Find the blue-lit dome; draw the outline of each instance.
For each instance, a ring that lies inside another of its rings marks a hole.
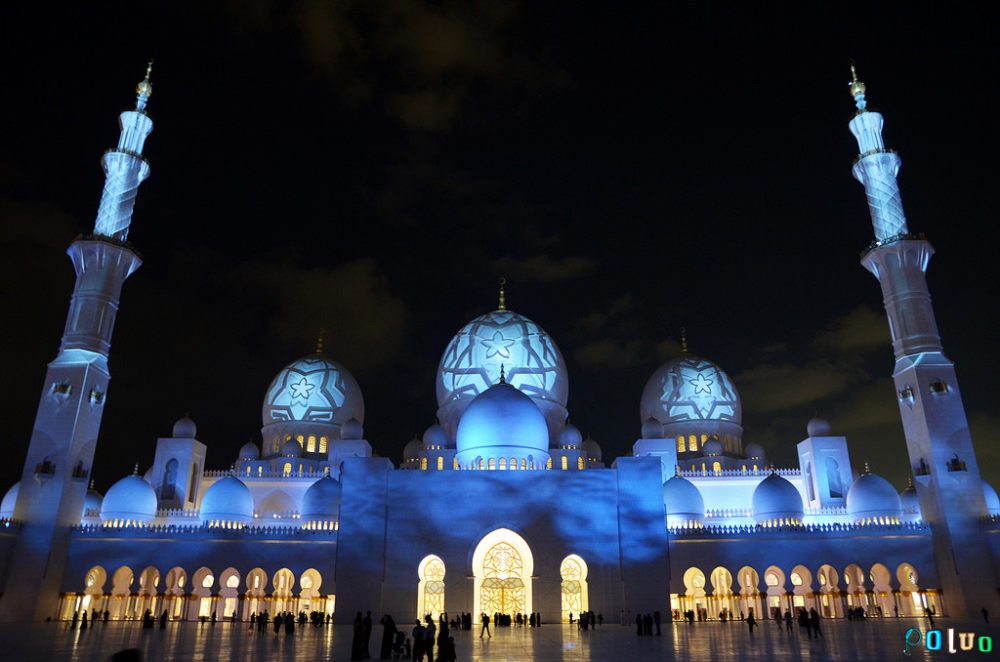
[[[663,486],[663,495],[666,511],[668,526],[674,527],[683,526],[700,526],[703,522],[705,512],[704,499],[697,487],[682,476],[676,475],[666,481]]]
[[[752,495],[752,513],[757,524],[768,526],[773,526],[793,524],[800,524],[804,513],[803,501],[799,492],[791,482],[773,472],[758,484]]]
[[[355,379],[344,367],[320,354],[314,354],[292,362],[278,373],[267,389],[262,411],[263,425],[295,421],[339,426],[351,418],[364,422],[364,403],[361,391]]]
[[[249,489],[242,481],[233,476],[228,476],[216,482],[209,487],[202,498],[200,508],[200,517],[203,523],[230,528],[236,526],[245,526],[253,522],[254,516],[254,501]]]
[[[172,429],[172,437],[177,438],[195,438],[197,434],[197,427],[194,421],[190,417],[186,416],[176,421]]]
[[[762,460],[766,457],[764,449],[760,444],[754,443],[750,443],[744,448],[744,452],[747,458],[751,459]]]
[[[911,482],[899,495],[903,515],[902,519],[906,521],[913,521],[921,519],[918,495],[915,486]]]
[[[643,422],[641,430],[641,435],[643,439],[660,439],[664,438],[663,424],[657,419],[651,416]]]
[[[130,475],[113,484],[103,499],[100,517],[103,522],[116,526],[133,526],[149,524],[155,518],[158,505],[156,494],[151,485],[138,475]]]
[[[491,458],[528,458],[534,461],[536,468],[541,468],[548,461],[549,435],[545,419],[532,399],[510,384],[500,383],[479,394],[467,407],[458,424],[457,437],[457,458],[461,466],[473,468],[478,457],[487,460]]]
[[[0,502],[0,518],[12,518],[14,511],[19,491],[20,480],[10,487]]]
[[[680,422],[716,420],[741,425],[742,412],[739,395],[731,379],[716,364],[696,356],[685,354],[665,363],[652,374],[643,391],[640,408],[640,420],[645,421],[652,416],[665,425],[669,425]]]
[[[339,515],[342,492],[342,486],[338,481],[329,476],[325,476],[312,484],[304,494],[300,511],[303,522],[314,521],[335,521]]]
[[[533,321],[509,310],[496,310],[476,318],[463,327],[450,342],[440,360],[436,381],[439,421],[451,439],[456,438],[458,423],[465,409],[477,395],[485,392],[499,381],[502,365],[507,382],[531,398],[546,418],[551,444],[556,445],[565,420],[568,394],[568,376],[563,358],[552,338]]]
[[[439,424],[435,423],[427,428],[422,437],[424,449],[441,448],[446,448],[448,444],[447,434]]]
[[[249,442],[242,446],[239,452],[239,459],[245,461],[252,461],[260,459],[260,451],[257,445],[253,442]]]
[[[289,439],[282,444],[281,449],[281,455],[285,457],[294,458],[300,457],[302,453],[302,445],[295,439]]]
[[[560,431],[559,438],[559,446],[563,448],[579,448],[582,443],[582,436],[578,428],[567,422],[563,429]]]
[[[348,440],[359,440],[363,438],[364,433],[362,423],[356,418],[353,417],[344,422],[341,428],[341,439]]]
[[[902,503],[899,495],[891,484],[885,479],[875,474],[869,473],[866,466],[866,472],[859,477],[848,490],[846,502],[849,517],[855,522],[874,523],[897,523],[902,515]]]
[[[600,462],[602,459],[602,450],[599,444],[588,435],[588,437],[582,441],[581,448],[583,450],[585,457]]]
[[[809,437],[816,437],[829,436],[831,432],[831,427],[828,421],[819,417],[815,417],[807,423],[807,433]]]
[[[420,440],[415,438],[409,441],[404,447],[404,461],[410,461],[418,458],[419,453],[422,449],[422,444]]]
[[[991,515],[1000,515],[1000,498],[992,486],[983,479],[983,490],[988,513]]]
[[[96,513],[98,517],[102,507],[103,497],[97,490],[91,487],[88,491],[85,497],[84,507],[82,516],[86,517],[89,512]]]

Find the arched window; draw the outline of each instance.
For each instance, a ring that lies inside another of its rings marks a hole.
[[[420,468],[422,470],[427,470],[428,466],[427,458],[423,457],[422,459],[421,457]]]
[[[163,481],[161,489],[161,499],[175,499],[175,484],[177,479],[178,461],[175,459],[170,459],[166,465],[164,472]]]
[[[483,471],[484,467],[484,461],[482,457],[478,458],[478,469]]]
[[[587,574],[586,564],[580,556],[570,555],[563,560],[560,567],[560,572],[562,580],[561,586],[562,606],[562,621],[568,621],[570,612],[577,615],[588,610],[588,599],[586,578]]]
[[[523,570],[523,559],[515,548],[506,542],[500,542],[492,546],[486,553],[483,562],[483,578],[480,597],[481,611],[490,614],[496,613],[507,614],[526,613],[525,605],[526,599],[525,584],[522,578]]]
[[[316,451],[316,435],[309,435],[307,439],[307,446],[306,450],[311,453]]]
[[[283,476],[286,477],[290,477],[292,473],[292,467],[291,463],[286,462],[283,467]]]
[[[552,459],[551,457],[547,460],[546,467],[547,469],[551,469],[552,467]]]
[[[445,579],[446,569],[444,563],[440,558],[433,554],[424,558],[418,566],[418,594],[417,617],[422,619],[424,615],[429,615],[436,621],[445,608]]]
[[[526,459],[522,458],[521,461],[521,469],[524,470],[527,468],[527,463]]]
[[[568,468],[568,460],[567,456],[563,455],[561,459],[561,469],[563,470],[567,470]]]
[[[443,456],[439,456],[437,459],[437,469],[439,470],[443,470],[444,466],[444,460]]]
[[[691,434],[688,438],[688,451],[698,451],[697,439],[696,435]]]
[[[829,490],[829,494],[831,498],[839,498],[843,497],[843,491],[839,468],[839,463],[832,457],[827,457],[826,464],[827,479]]]
[[[499,459],[499,469],[502,470],[506,470],[507,468],[507,460],[504,456]]]
[[[456,458],[453,459],[453,469],[455,470],[459,470],[459,463],[456,456]]]
[[[511,457],[509,466],[510,470],[514,470],[518,469],[517,458],[512,458]]]
[[[496,468],[496,462],[495,458],[489,458],[488,461],[488,470],[495,470]]]
[[[321,436],[319,440],[319,453],[326,453],[328,449],[328,438],[325,436]]]
[[[578,466],[577,468],[582,471],[585,467],[585,461],[583,457],[579,457],[578,460]]]
[[[815,499],[811,468],[811,464],[807,461],[805,465],[805,479],[807,490],[807,499],[812,502]]]
[[[683,435],[677,437],[677,453],[681,453],[685,451],[685,439]]]
[[[720,462],[716,461],[714,462],[713,463],[713,472],[716,474],[720,474],[722,469],[721,464]]]

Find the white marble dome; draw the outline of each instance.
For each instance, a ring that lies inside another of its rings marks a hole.
[[[764,449],[760,444],[753,443],[745,445],[744,452],[747,458],[762,460],[766,457]]]
[[[343,423],[341,430],[341,439],[348,440],[359,440],[363,438],[364,432],[362,423],[356,418],[352,417]]]
[[[477,458],[534,458],[536,469],[548,461],[549,435],[545,418],[532,399],[510,384],[500,383],[479,394],[467,407],[459,422],[457,434],[457,458],[461,466],[472,467]]]
[[[592,459],[598,462],[602,461],[602,450],[599,444],[589,436],[583,440],[581,444],[581,448],[587,458]]]
[[[983,479],[983,489],[987,510],[990,515],[1000,515],[1000,498],[994,488]]]
[[[866,466],[866,470],[849,488],[846,499],[848,514],[852,521],[856,522],[873,523],[898,522],[902,515],[902,503],[899,495],[893,486],[885,479],[873,473],[869,473]]]
[[[263,425],[295,421],[341,425],[351,418],[364,422],[364,402],[360,388],[351,373],[341,365],[320,354],[313,354],[294,361],[281,370],[268,387],[262,409]]]
[[[693,355],[685,354],[668,361],[659,367],[648,380],[642,394],[640,408],[640,420],[645,421],[652,416],[665,425],[686,421],[715,420],[729,422],[740,426],[742,417],[741,401],[735,386],[729,376],[714,363]]]
[[[533,321],[510,310],[496,310],[478,317],[462,327],[449,343],[440,360],[436,378],[436,390],[438,405],[438,419],[451,440],[456,438],[458,421],[473,399],[498,382],[503,366],[507,383],[520,390],[533,400],[546,418],[551,444],[558,443],[558,434],[566,419],[566,407],[568,396],[568,376],[564,360],[557,346],[550,336]]]
[[[101,510],[103,501],[103,497],[97,490],[92,487],[91,486],[86,494],[82,516],[86,517],[88,512],[94,512],[99,514]]]
[[[206,491],[201,501],[200,508],[200,518],[204,524],[226,528],[236,528],[249,525],[254,520],[254,502],[249,488],[240,480],[233,476],[228,476],[212,484]]]
[[[441,448],[446,448],[448,444],[447,434],[439,424],[435,423],[428,427],[425,431],[422,437],[422,444],[424,449]]]
[[[918,495],[917,495],[915,486],[911,482],[899,495],[901,506],[903,513],[903,519],[906,521],[915,521],[921,519]]]
[[[423,447],[421,441],[415,438],[409,441],[404,447],[403,456],[404,454],[404,461],[409,461],[417,459]]]
[[[289,439],[282,444],[281,449],[281,454],[283,457],[296,458],[301,456],[302,452],[302,445],[295,439]]]
[[[312,484],[304,493],[300,510],[303,523],[316,522],[333,522],[338,520],[342,494],[342,486],[338,481],[329,476],[325,476]]]
[[[562,448],[575,448],[579,449],[582,443],[582,435],[577,427],[568,422],[560,432],[559,439],[559,446]]]
[[[0,503],[0,518],[8,519],[13,517],[15,507],[19,491],[20,481],[16,482],[8,489]]]
[[[106,494],[102,502],[100,518],[106,524],[122,526],[145,526],[155,519],[158,503],[155,492],[151,485],[138,475],[130,475],[114,483]]]
[[[697,487],[682,476],[676,475],[666,481],[663,486],[663,495],[666,511],[668,526],[674,527],[687,526],[701,526],[703,522],[705,513],[704,499]]]
[[[240,450],[238,456],[240,460],[247,461],[252,461],[260,459],[260,451],[257,445],[253,442],[249,442],[243,445]]]
[[[831,432],[831,426],[827,420],[817,417],[815,417],[807,423],[807,433],[809,437],[816,437],[829,436]]]
[[[709,439],[704,444],[702,448],[702,452],[704,456],[717,456],[722,454],[723,446],[721,442],[716,439]]]
[[[196,438],[197,432],[197,427],[194,421],[190,417],[185,416],[175,422],[172,429],[172,438]]]
[[[792,483],[776,473],[772,473],[759,483],[752,495],[752,513],[757,524],[768,526],[775,526],[801,523],[804,512],[804,507],[801,495]]]
[[[641,430],[641,435],[643,439],[662,439],[664,436],[663,424],[656,418],[651,416],[643,422]]]

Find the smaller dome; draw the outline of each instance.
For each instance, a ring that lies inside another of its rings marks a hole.
[[[750,443],[744,447],[744,452],[747,458],[762,460],[766,457],[764,449],[760,444],[754,443]]]
[[[915,487],[911,482],[899,495],[901,506],[904,516],[908,514],[912,515],[914,512],[919,520],[920,514],[919,502]]]
[[[695,485],[681,476],[675,475],[663,484],[663,495],[667,516],[668,526],[676,526],[693,523],[699,526],[703,523],[705,509],[703,496]]]
[[[885,479],[875,474],[869,473],[866,465],[866,471],[852,485],[848,491],[846,501],[848,513],[851,519],[856,522],[864,522],[872,518],[894,521],[898,521],[902,514],[902,503],[899,495],[890,483]]]
[[[12,518],[13,516],[19,491],[20,480],[18,481],[7,491],[0,503],[0,518]]]
[[[657,419],[651,416],[642,423],[641,434],[643,439],[662,439],[664,432],[663,424]]]
[[[418,458],[419,454],[423,447],[421,441],[418,439],[414,438],[404,446],[404,461],[413,460]]]
[[[582,442],[582,436],[579,430],[575,426],[568,422],[567,422],[559,434],[559,446],[562,448],[579,448]]]
[[[709,439],[703,444],[702,453],[705,456],[717,456],[722,454],[723,447],[721,441],[714,439]]]
[[[788,524],[800,524],[804,513],[802,497],[793,484],[786,479],[773,472],[759,483],[752,495],[752,511],[756,523],[766,526]]]
[[[814,417],[807,423],[807,432],[809,437],[816,437],[829,436],[831,431],[831,427],[828,421],[818,417]]]
[[[599,444],[589,436],[581,442],[581,448],[584,452],[587,458],[591,458],[597,461],[602,461],[602,450]]]
[[[363,438],[363,427],[361,422],[357,419],[353,417],[345,421],[341,427],[340,436],[342,440],[359,440]]]
[[[501,382],[487,389],[475,397],[469,404],[460,418],[456,436],[459,463],[467,466],[478,456],[527,457],[530,453],[542,467],[548,458],[549,434],[545,418],[533,400],[514,386]]]
[[[225,526],[231,523],[240,526],[246,526],[254,520],[254,505],[253,498],[248,487],[240,480],[232,475],[213,483],[206,491],[201,501],[200,510],[200,516],[203,523],[218,526]]]
[[[102,507],[103,497],[97,490],[91,487],[86,494],[85,499],[83,515],[86,516],[89,511],[95,511],[99,513]]]
[[[156,494],[151,485],[138,475],[133,474],[122,479],[113,484],[102,501],[100,518],[104,523],[117,521],[122,525],[142,525],[149,524],[155,518],[158,505]]]
[[[305,492],[302,500],[301,515],[303,522],[314,521],[333,521],[338,520],[341,502],[342,486],[338,481],[329,476],[325,476],[312,484]]]
[[[983,490],[988,513],[991,515],[1000,515],[1000,498],[992,486],[983,479]]]
[[[176,421],[172,429],[172,438],[195,438],[197,433],[197,427],[194,421],[187,416],[186,416]]]
[[[294,438],[285,442],[281,447],[281,455],[287,457],[300,457],[302,453],[302,445]]]
[[[443,448],[447,446],[448,442],[446,433],[442,426],[436,423],[428,427],[423,434],[423,448],[430,449],[436,447]]]
[[[260,457],[260,451],[256,444],[252,442],[249,442],[240,448],[239,455],[239,460],[249,461],[258,460]]]

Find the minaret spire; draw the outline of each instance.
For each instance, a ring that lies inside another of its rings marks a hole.
[[[506,278],[502,276],[499,280],[499,295],[498,310],[502,311],[507,310],[506,303],[506,297],[505,290]]]
[[[142,155],[143,144],[153,128],[153,122],[146,113],[145,109],[153,90],[150,80],[152,61],[147,66],[145,78],[136,85],[137,95],[135,109],[122,112],[119,117],[121,132],[117,147],[106,152],[102,159],[102,164],[106,178],[93,233],[94,235],[124,241],[127,237],[138,187],[149,176],[150,167]]]

